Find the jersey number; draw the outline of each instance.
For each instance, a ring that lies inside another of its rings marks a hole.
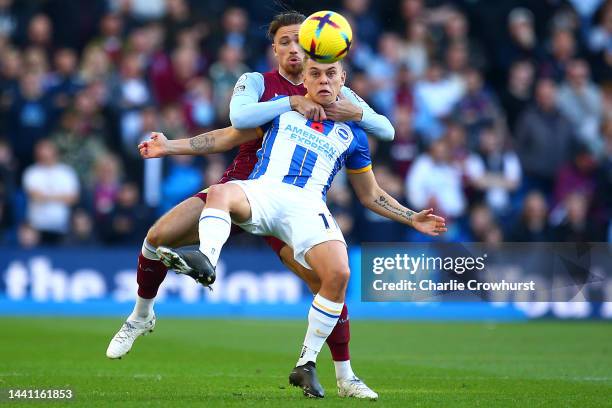
[[[316,153],[301,146],[297,145],[292,156],[290,166],[287,175],[283,177],[283,182],[303,188],[306,184],[308,180],[312,175],[313,170],[318,157]]]
[[[321,217],[325,228],[328,229],[330,228],[329,224],[326,217],[324,213],[319,213],[318,215]]]
[[[318,215],[320,216],[323,222],[325,229],[330,229],[330,225],[328,220],[325,214],[323,213],[319,213]],[[329,215],[330,217],[334,223],[335,227],[339,230],[340,230],[340,227],[337,222],[335,218],[330,214]]]

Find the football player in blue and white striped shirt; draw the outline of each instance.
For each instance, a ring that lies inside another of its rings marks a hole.
[[[338,171],[346,165],[350,181],[363,206],[385,217],[411,226],[423,233],[434,236],[446,231],[445,220],[433,214],[431,209],[415,212],[403,206],[378,186],[373,173],[366,135],[363,130],[350,122],[312,122],[293,110],[279,115],[262,129],[233,132],[233,143],[237,145],[263,136],[262,148],[258,151],[258,162],[248,180],[238,180],[210,187],[206,204],[199,221],[200,250],[158,248],[158,254],[168,267],[209,282],[214,282],[215,269],[221,250],[229,235],[232,222],[253,234],[274,236],[292,246],[296,261],[315,272],[321,281],[321,287],[314,299],[308,317],[308,328],[298,361],[290,376],[291,383],[302,388],[305,394],[314,397],[324,397],[324,392],[316,376],[315,362],[324,342],[336,324],[343,305],[350,272],[346,245],[342,234],[325,203],[326,193]],[[340,61],[326,65],[307,58],[304,70],[304,83],[308,92],[307,96],[324,107],[336,101],[347,76]]]

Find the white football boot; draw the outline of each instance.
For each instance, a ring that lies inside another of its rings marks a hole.
[[[351,377],[353,378],[339,380],[337,381],[338,393],[339,397],[348,397],[364,399],[377,400],[379,395],[371,389],[361,380],[355,376]]]
[[[138,322],[131,320],[126,320],[120,329],[115,335],[110,342],[106,352],[106,356],[111,359],[119,359],[129,352],[134,342],[139,336],[148,334],[153,331],[156,321],[155,315],[153,314],[150,320],[143,322]]]

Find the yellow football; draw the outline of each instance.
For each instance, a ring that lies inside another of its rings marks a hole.
[[[347,54],[350,48],[352,40],[352,31],[350,25],[346,19],[338,13],[331,11],[319,11],[312,14],[301,24],[299,32],[299,43],[309,57],[321,63],[331,63],[343,59]]]

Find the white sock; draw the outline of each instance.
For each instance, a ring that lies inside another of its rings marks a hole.
[[[199,224],[200,251],[207,256],[213,266],[216,266],[219,258],[222,247],[230,235],[231,227],[231,219],[229,213],[222,210],[211,208],[205,208],[202,212],[200,217]]]
[[[144,322],[149,320],[153,313],[153,307],[155,299],[147,299],[137,296],[136,302],[133,311],[128,318],[128,320],[140,322]]]
[[[157,255],[156,250],[157,248],[152,245],[145,239],[142,246],[141,252],[144,257],[151,260],[160,260],[159,256]]]
[[[334,361],[335,370],[336,374],[336,380],[345,380],[352,379],[355,375],[352,369],[351,364],[349,359],[345,361]]]
[[[308,321],[309,323],[302,350],[296,366],[300,366],[309,361],[316,362],[316,359],[323,345],[335,326],[341,313],[343,307],[343,303],[339,303],[333,302],[317,294],[314,299],[308,314]]]

